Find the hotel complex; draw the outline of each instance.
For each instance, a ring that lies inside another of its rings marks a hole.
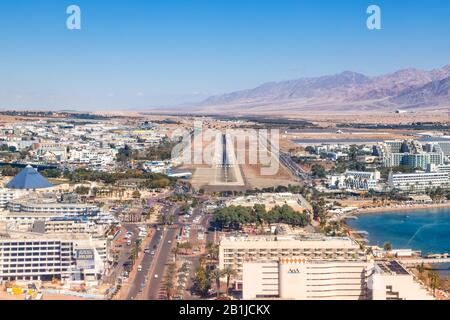
[[[109,239],[104,235],[110,226],[117,222],[111,215],[103,213],[97,206],[77,203],[77,197],[68,197],[64,200],[61,195],[51,192],[53,186],[33,168],[28,166],[12,179],[0,193],[2,211],[0,211],[0,282],[19,280],[35,280],[50,281],[57,278],[64,283],[75,281],[82,281],[91,285],[98,282],[112,263]]]
[[[329,182],[329,188],[336,188],[340,189],[344,188],[346,189],[365,190],[371,190],[377,189],[380,178],[381,180],[380,172],[377,171],[371,172],[346,171],[344,174],[331,176]]]
[[[397,190],[404,192],[414,193],[423,192],[434,189],[439,188],[447,188],[450,186],[450,182],[449,173],[443,172],[416,172],[418,173],[404,174],[398,174],[390,173],[388,181],[390,187]]]
[[[302,234],[304,235],[269,236],[225,237],[221,239],[219,249],[219,269],[230,267],[237,271],[236,288],[242,291],[243,299],[287,299],[304,300],[327,299],[337,300],[404,299],[432,299],[425,289],[420,286],[406,269],[396,261],[386,262],[375,261],[362,250],[360,245],[349,237],[327,237],[320,234]]]
[[[443,149],[447,150],[448,146],[444,142],[441,148],[441,143],[433,143],[427,144],[424,149],[421,143],[415,140],[396,140],[392,141],[387,141],[374,147],[374,154],[383,158],[385,168],[386,167],[390,167],[407,166],[413,168],[419,168],[424,170],[431,164],[440,165],[444,163],[444,159],[449,156]]]
[[[105,270],[108,260],[108,243],[106,239],[94,239],[87,235],[79,234],[45,234],[21,232],[4,232],[0,233],[0,282],[4,281],[19,280],[51,280],[55,278],[65,281],[80,280],[95,282],[100,279]]]
[[[365,258],[365,253],[361,250],[360,245],[348,237],[325,237],[319,234],[307,234],[305,235],[267,236],[225,237],[221,239],[219,249],[219,268],[223,269],[230,267],[236,270],[241,277],[242,274],[244,262],[255,261],[277,261],[281,258],[306,258],[312,260],[359,260]]]
[[[254,299],[314,300],[433,300],[432,296],[414,280],[413,276],[402,266],[396,261],[387,262],[361,261],[342,261],[314,260],[306,258],[281,258],[277,261],[257,262],[245,262],[243,272],[243,299],[249,300]]]

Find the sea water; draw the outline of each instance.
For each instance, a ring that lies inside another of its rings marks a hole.
[[[358,216],[358,219],[347,221],[348,225],[355,230],[368,232],[367,239],[370,245],[377,245],[381,247],[387,242],[391,243],[394,249],[407,249],[420,250],[424,256],[430,253],[450,253],[450,208],[441,208],[439,209],[434,209],[403,211],[388,211],[380,213],[366,214]],[[450,268],[450,264],[435,266],[440,269]],[[450,270],[446,271],[441,270],[440,273],[446,276],[450,276]]]

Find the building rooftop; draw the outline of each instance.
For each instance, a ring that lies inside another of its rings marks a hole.
[[[379,267],[379,268],[382,274],[403,275],[409,275],[409,272],[400,264],[396,261],[380,261],[375,264]]]
[[[303,247],[324,248],[332,247],[341,248],[359,248],[359,245],[349,237],[327,237],[320,234],[307,234],[303,235],[286,235],[256,236],[252,235],[240,236],[223,236],[220,241],[220,245],[236,245],[243,248],[249,246],[264,246],[271,247],[276,246],[278,247],[289,246],[301,248]]]

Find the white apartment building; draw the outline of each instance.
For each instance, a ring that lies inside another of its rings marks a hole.
[[[368,278],[367,286],[373,300],[433,300],[433,297],[419,283],[415,281],[413,276],[399,263],[396,261],[387,261],[389,262],[380,261],[374,263],[371,276]]]
[[[101,277],[104,272],[109,252],[107,240],[101,239],[94,239],[87,235],[83,234],[49,234],[14,232],[0,233],[0,281],[23,280],[50,280],[57,278],[66,281],[76,280],[97,281]]]
[[[86,216],[98,213],[100,210],[97,206],[93,205],[82,204],[74,203],[65,203],[59,202],[54,198],[38,198],[30,199],[23,198],[19,199],[16,199],[8,203],[8,209],[12,212],[44,213],[46,212],[69,216],[75,216],[86,215]]]
[[[54,218],[69,217],[90,217],[95,218],[99,216],[100,210],[97,206],[82,204],[67,203],[57,202],[57,198],[41,197],[34,198],[19,198],[8,202],[7,206],[7,210],[0,212],[0,221],[12,222],[23,225],[32,225],[36,220],[47,221]]]
[[[372,172],[347,171],[343,174],[330,176],[328,184],[329,188],[347,189],[358,190],[367,190],[376,189],[381,178],[380,172],[376,171]]]
[[[310,300],[431,300],[432,296],[414,280],[413,276],[407,272],[397,261],[385,262],[377,262],[364,260],[354,261],[316,261],[305,258],[281,258],[277,261],[257,262],[245,262],[243,272],[243,299],[247,300],[260,299]]]
[[[170,162],[166,161],[148,161],[143,164],[143,169],[149,172],[154,173],[159,173],[166,174],[173,166]]]
[[[0,209],[2,209],[6,208],[8,203],[13,200],[17,199],[21,197],[25,194],[22,190],[6,189],[0,189]]]
[[[70,234],[74,233],[95,234],[101,234],[104,229],[99,226],[92,221],[90,221],[83,217],[72,217],[66,218],[65,216],[61,218],[53,218],[47,221],[43,221],[43,228],[47,234],[54,234],[61,233]]]
[[[449,188],[450,184],[449,173],[443,172],[421,172],[406,174],[399,173],[395,174],[391,172],[389,176],[388,182],[390,187],[404,192],[417,193],[424,192],[428,189],[443,188]]]
[[[431,164],[427,166],[427,172],[441,172],[448,173],[450,176],[450,166],[449,164],[443,165],[437,165]]]

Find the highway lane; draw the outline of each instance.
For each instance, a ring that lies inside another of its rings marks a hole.
[[[165,228],[161,227],[163,230],[157,231],[150,244],[152,251],[154,245],[158,245],[155,256],[145,257],[142,265],[143,269],[136,277],[130,296],[136,299],[151,300],[155,300],[164,298],[160,294],[164,279],[164,274],[168,263],[170,263],[169,259],[172,255],[172,249],[176,242],[175,238],[180,232],[180,228],[185,224],[192,225],[192,221],[196,216],[201,214],[200,208],[195,209],[192,217],[186,218],[184,224],[180,222],[179,212],[177,207],[173,207],[170,211],[175,217],[174,224]],[[187,258],[193,263],[190,276],[193,276],[193,273],[198,265],[198,257]],[[212,215],[208,215],[202,219],[201,224],[206,230]],[[207,241],[212,241],[214,238],[214,232],[208,232],[206,235]],[[144,292],[140,293],[142,283],[145,284]],[[145,281],[146,275],[148,279],[146,284]],[[161,236],[161,234],[163,239],[159,240]]]
[[[149,300],[157,300],[159,291],[163,281],[164,273],[169,256],[172,251],[172,245],[177,234],[178,234],[179,230],[178,226],[174,225],[167,229],[163,234],[162,245],[154,262],[155,264],[152,271],[149,275],[150,286],[144,296],[144,299]],[[156,274],[158,277],[154,278]]]
[[[311,182],[311,176],[296,163],[293,161],[289,155],[281,152],[280,155],[280,159],[283,164],[290,170],[293,175],[307,182]]]
[[[152,240],[151,251],[156,244],[155,256],[152,256],[150,263],[143,268],[141,281],[140,283],[136,282],[138,285],[138,294],[141,289],[141,285],[144,281],[146,275],[149,282],[143,289],[143,292],[139,295],[139,299],[150,300],[154,300],[158,299],[158,292],[161,286],[163,279],[165,268],[172,250],[172,246],[180,227],[179,222],[178,207],[174,206],[169,209],[168,215],[174,215],[174,224],[171,226],[160,226],[160,229]],[[156,274],[158,278],[154,278]]]
[[[130,284],[130,288],[129,293],[127,299],[136,298],[139,293],[142,289],[142,285],[149,281],[150,274],[149,276],[150,269],[154,259],[154,255],[151,255],[151,253],[145,253],[141,252],[141,254],[145,254],[141,264],[142,268],[142,271],[138,272],[132,283]],[[155,251],[161,241],[160,238],[163,233],[162,229],[158,230],[155,230],[154,234],[148,246],[151,251]],[[146,248],[140,248],[143,250]],[[146,276],[148,277],[146,281]]]

